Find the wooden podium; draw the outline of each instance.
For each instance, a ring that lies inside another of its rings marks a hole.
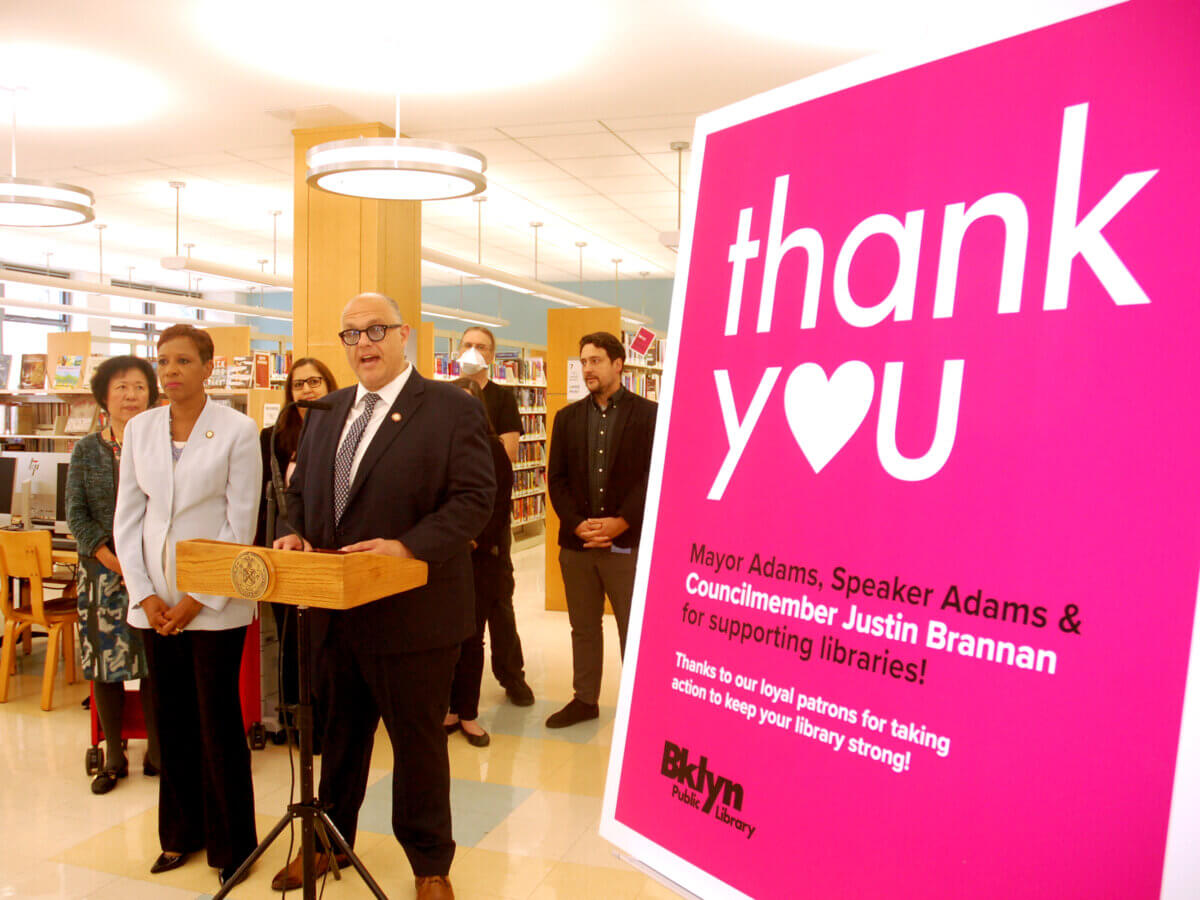
[[[310,636],[306,613],[308,609],[345,610],[424,585],[429,575],[424,561],[397,558],[376,553],[303,552],[287,551],[208,540],[186,540],[176,544],[177,587],[183,591],[289,604],[297,608],[299,699],[295,715],[300,747],[300,802],[291,803],[282,818],[213,899],[223,899],[248,872],[252,865],[295,818],[302,821],[303,898],[316,900],[315,830],[322,827],[326,845],[345,854],[376,897],[386,900],[386,896],[314,797]],[[341,876],[333,862],[335,877]]]

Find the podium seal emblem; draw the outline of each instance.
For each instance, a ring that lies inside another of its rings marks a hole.
[[[246,550],[236,556],[230,570],[231,578],[235,590],[240,597],[250,600],[259,600],[269,592],[272,585],[273,577],[272,567],[264,556],[252,550]]]

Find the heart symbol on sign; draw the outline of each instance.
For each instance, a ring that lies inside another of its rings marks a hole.
[[[816,473],[820,472],[837,454],[859,428],[869,410],[874,395],[874,376],[869,366],[863,361],[849,361],[844,363],[827,379],[821,366],[815,363],[805,363],[797,367],[788,378],[784,398],[786,417],[795,439]]]

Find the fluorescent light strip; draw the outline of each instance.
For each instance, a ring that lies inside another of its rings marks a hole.
[[[435,317],[465,322],[471,324],[501,328],[512,324],[507,320],[476,312],[450,308],[422,302],[421,309],[421,314]]]
[[[31,301],[8,297],[4,297],[2,302],[5,307],[50,311],[60,315],[65,314],[112,320],[118,319],[169,324],[185,324],[201,327],[212,325],[220,327],[228,327],[229,323],[211,322],[187,318],[125,312],[86,306],[57,304],[44,301]],[[279,336],[269,336],[261,339],[277,340]]]
[[[161,258],[160,263],[165,269],[228,279],[241,284],[250,283],[290,290],[293,283],[290,276],[265,273],[260,270],[227,265],[222,263],[189,257],[169,256]]]
[[[197,297],[184,296],[75,280],[15,271],[8,269],[0,269],[0,281],[35,285],[80,293],[131,298],[149,302],[226,312],[249,317],[284,320],[290,323],[292,319],[292,312],[240,304],[210,301]],[[9,303],[9,298],[4,298],[5,303]],[[134,316],[118,316],[128,318]]]

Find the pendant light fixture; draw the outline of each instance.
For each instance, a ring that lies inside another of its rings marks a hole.
[[[306,152],[307,183],[314,188],[333,193],[370,199],[387,199],[420,201],[459,198],[478,194],[486,188],[486,158],[476,151],[454,144],[400,137],[400,101],[396,96],[396,138],[358,138],[321,143]]]
[[[0,226],[35,227],[69,226],[86,223],[93,220],[95,199],[91,192],[81,187],[64,183],[18,177],[16,143],[17,120],[16,109],[16,88],[6,88],[12,97],[11,162],[9,176],[0,176]]]
[[[678,252],[678,248],[680,240],[682,205],[682,170],[683,152],[690,149],[690,143],[685,141],[670,142],[670,149],[677,154],[677,226],[674,231],[660,232],[659,237],[660,243],[674,252]]]

